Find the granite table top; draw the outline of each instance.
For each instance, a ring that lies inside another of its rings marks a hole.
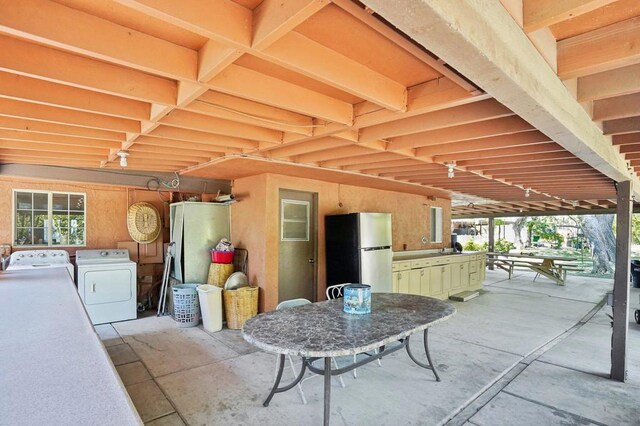
[[[343,313],[343,298],[260,314],[246,322],[242,332],[245,340],[263,350],[274,353],[308,357],[330,357],[356,354],[372,350],[406,337],[447,319],[454,315],[456,310],[450,303],[429,297],[415,295],[394,293],[372,293],[372,313],[363,315]]]

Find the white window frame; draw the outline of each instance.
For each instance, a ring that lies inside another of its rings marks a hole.
[[[310,226],[310,215],[311,203],[307,201],[298,200],[290,199],[281,199],[281,219],[280,228],[281,241],[309,241],[310,234],[309,230]],[[292,223],[307,223],[306,232],[306,238],[285,238],[284,233],[284,226],[285,222]],[[286,219],[284,217],[284,209],[285,203],[290,204],[295,204],[302,205],[306,206],[306,221],[302,219],[298,220]]]
[[[18,247],[26,249],[33,248],[63,248],[86,247],[87,243],[87,215],[86,211],[87,205],[87,198],[86,193],[77,192],[57,191],[40,190],[30,189],[13,189],[12,194],[12,244],[14,247]],[[47,208],[48,220],[47,228],[49,239],[48,245],[15,245],[16,241],[16,213],[17,209],[16,200],[16,193],[20,192],[48,194]],[[53,232],[52,225],[53,205],[52,200],[53,194],[78,195],[84,198],[84,207],[83,211],[84,219],[84,242],[80,245],[54,245],[52,240]]]
[[[430,207],[430,243],[443,243],[443,211],[442,207]]]

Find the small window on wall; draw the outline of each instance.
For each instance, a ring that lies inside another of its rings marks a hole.
[[[443,230],[442,217],[442,208],[438,207],[430,207],[430,242],[435,243],[441,243],[442,241]]]
[[[281,241],[309,241],[309,202],[305,201],[291,200],[283,199],[281,206]]]
[[[85,194],[79,193],[64,193],[40,191],[32,191],[14,190],[14,205],[14,245],[23,247],[78,246],[84,246],[86,241],[85,208]]]

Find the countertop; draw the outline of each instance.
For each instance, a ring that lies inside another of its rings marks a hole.
[[[10,271],[0,272],[0,390],[0,424],[142,425],[140,418],[88,317],[74,285],[65,268]]]
[[[397,252],[393,254],[392,261],[396,262],[399,261],[407,261],[428,258],[438,258],[450,256],[473,255],[475,254],[486,253],[481,251],[467,251],[460,253],[455,253],[449,252],[444,254],[438,253],[423,253],[401,252]]]

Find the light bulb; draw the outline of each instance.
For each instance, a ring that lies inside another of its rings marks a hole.
[[[129,155],[129,153],[122,151],[120,151],[116,153],[120,158],[120,166],[123,167],[123,168],[128,166],[128,163],[127,158]]]
[[[527,197],[527,199],[530,195],[530,188],[526,188],[528,189],[525,189],[525,197]]]
[[[448,172],[447,174],[448,178],[453,178],[455,175],[455,171],[454,166],[453,164],[449,164],[448,167]]]

